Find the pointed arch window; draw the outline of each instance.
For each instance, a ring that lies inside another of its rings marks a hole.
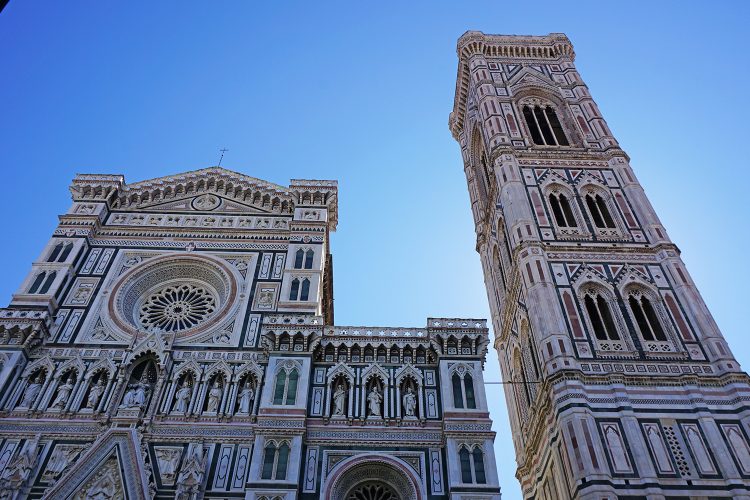
[[[559,227],[571,228],[578,227],[568,198],[565,194],[557,192],[549,193],[549,200],[555,221]]]
[[[288,461],[290,449],[289,445],[285,442],[278,446],[274,442],[270,442],[265,446],[264,454],[261,477],[264,480],[285,480],[287,475]]]
[[[298,300],[300,283],[299,279],[295,278],[296,279],[293,279],[291,284],[289,296],[289,300],[295,301]]]
[[[300,294],[300,300],[303,301],[307,301],[309,298],[310,284],[310,280],[306,278],[302,280]]]
[[[40,272],[35,278],[30,288],[29,289],[28,293],[33,294],[38,293],[40,287],[41,287],[42,283],[44,280],[47,273],[45,272]]]
[[[314,253],[312,249],[308,249],[305,253],[304,265],[304,269],[312,269],[313,265]]]
[[[471,452],[467,445],[462,445],[459,451],[459,457],[461,472],[462,483],[473,484],[486,484],[486,475],[485,471],[483,451],[480,446],[475,446]]]
[[[636,323],[644,340],[651,341],[667,341],[667,336],[659,319],[653,304],[646,296],[638,291],[634,291],[629,294],[628,303]]]
[[[38,293],[42,294],[46,294],[50,289],[56,277],[57,273],[56,271],[50,271],[47,275],[45,280],[40,289]]]
[[[295,254],[294,268],[297,269],[302,269],[305,252],[301,249],[298,249]]]
[[[58,243],[54,248],[47,260],[47,262],[55,262],[58,257],[62,251],[64,246],[63,243]]]
[[[596,227],[601,229],[614,228],[616,227],[615,223],[611,215],[608,207],[605,201],[600,194],[594,193],[589,193],[585,195],[585,202]]]
[[[565,134],[556,112],[550,105],[532,105],[528,104],[523,106],[522,112],[533,141],[534,145],[561,146],[569,146],[569,142]]]
[[[67,259],[73,247],[73,243],[69,243],[65,245],[61,255],[58,261],[59,262],[65,262]]]
[[[460,375],[458,371],[455,371],[451,378],[453,395],[454,407],[458,409],[476,409],[476,402],[473,378],[467,371]]]
[[[295,405],[296,403],[297,388],[299,375],[297,370],[293,369],[289,371],[283,369],[277,374],[274,389],[273,405]]]
[[[595,335],[598,340],[619,340],[620,337],[616,327],[608,301],[599,293],[595,291],[588,291],[584,297],[584,305]]]

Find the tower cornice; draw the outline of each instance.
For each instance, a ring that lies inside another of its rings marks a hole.
[[[457,43],[457,54],[459,59],[454,100],[454,106],[449,118],[449,126],[454,137],[458,138],[463,126],[470,81],[469,60],[474,56],[479,55],[516,61],[527,61],[535,59],[557,60],[563,58],[574,61],[575,55],[572,44],[566,35],[562,33],[553,33],[543,36],[513,35],[488,35],[478,31],[467,31],[459,39]]]

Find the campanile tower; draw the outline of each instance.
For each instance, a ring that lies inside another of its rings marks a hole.
[[[620,148],[575,67],[573,46],[565,35],[502,36],[467,31],[458,41],[458,71],[454,106],[449,126],[461,149],[495,333],[495,344],[504,381],[517,459],[517,474],[526,499],[576,498],[605,499],[750,498],[750,379],[740,368],[701,297],[675,246],[653,209],[631,167],[629,157]]]

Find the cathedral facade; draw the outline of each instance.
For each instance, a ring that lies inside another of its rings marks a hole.
[[[217,167],[130,184],[118,175],[77,175],[70,186],[73,201],[7,308],[0,310],[0,499],[229,499],[280,500],[303,499],[361,500],[500,499],[483,378],[483,365],[489,342],[485,320],[431,317],[418,328],[337,326],[333,322],[333,268],[328,236],[337,226],[337,185],[335,181],[294,180],[284,187]]]
[[[576,498],[604,500],[750,498],[750,384],[713,319],[672,242],[641,187],[625,153],[620,148],[575,67],[573,47],[565,35],[531,36],[501,36],[469,31],[458,40],[458,74],[450,128],[461,148],[495,335],[495,345],[503,375],[517,459],[517,474],[525,498],[546,500]]]

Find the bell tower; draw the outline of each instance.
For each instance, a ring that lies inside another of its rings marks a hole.
[[[667,233],[638,182],[627,154],[620,148],[575,67],[573,45],[563,33],[544,36],[500,36],[471,31],[459,38],[457,81],[450,128],[461,149],[476,230],[476,247],[482,263],[517,458],[517,475],[526,499],[586,498],[595,499],[750,498],[750,380],[734,358]]]

